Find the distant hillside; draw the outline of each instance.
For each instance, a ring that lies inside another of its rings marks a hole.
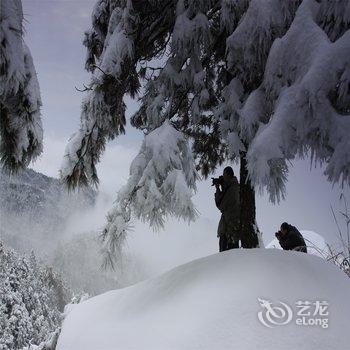
[[[93,205],[95,198],[95,192],[89,188],[84,188],[77,192],[68,194],[67,190],[63,187],[59,180],[42,174],[30,169],[28,169],[16,175],[12,176],[6,175],[1,169],[0,174],[0,209],[2,211],[20,214],[25,213],[30,213],[34,215],[40,215],[48,211],[55,211],[58,217],[64,217],[71,211]],[[62,202],[66,204],[64,207],[59,207]]]
[[[93,206],[95,201],[96,192],[87,187],[75,192],[68,193],[58,179],[49,177],[30,169],[28,169],[16,175],[9,176],[0,169],[0,238],[15,249],[26,250],[31,249],[35,240],[47,241],[58,240],[60,232],[64,229],[66,223],[69,216],[76,212]]]

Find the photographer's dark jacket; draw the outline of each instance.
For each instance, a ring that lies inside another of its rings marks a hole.
[[[305,241],[303,237],[296,227],[289,225],[288,232],[285,236],[280,238],[279,242],[281,246],[284,250],[294,250],[303,252],[307,253],[307,249]]]
[[[217,232],[218,237],[225,235],[228,239],[232,239],[236,243],[239,239],[239,226],[240,208],[239,189],[239,185],[238,181],[235,176],[231,181],[226,181],[223,183],[222,190],[217,190],[215,194],[215,202],[217,207],[222,213]]]

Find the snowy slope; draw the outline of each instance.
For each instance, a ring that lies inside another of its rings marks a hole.
[[[315,232],[306,230],[302,230],[299,232],[301,232],[307,245],[308,253],[322,257],[326,257],[329,251],[327,244],[325,240],[322,236]],[[276,237],[265,247],[268,248],[273,248],[282,249]]]
[[[301,253],[264,249],[254,250],[233,250],[199,259],[171,270],[160,276],[124,289],[112,291],[90,299],[76,306],[66,317],[58,343],[57,350],[115,350],[140,349],[144,350],[199,349],[263,349],[294,350],[347,349],[349,344],[348,325],[348,316],[350,312],[350,280],[334,266],[317,257]],[[313,301],[329,301],[329,328],[295,325],[297,307],[294,303],[299,300]],[[258,297],[273,302],[283,301],[289,305],[294,313],[290,323],[269,328],[258,321],[258,312],[264,310],[259,303]]]

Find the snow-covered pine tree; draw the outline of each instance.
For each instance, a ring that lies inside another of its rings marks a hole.
[[[21,0],[2,0],[0,3],[0,156],[1,162],[7,171],[13,172],[24,168],[42,152],[42,143],[43,133],[40,113],[41,101],[38,81],[30,52],[23,40],[23,14]]]
[[[89,96],[83,106],[81,129],[72,139],[67,148],[62,176],[69,186],[97,182],[96,165],[107,141],[124,131],[125,119],[123,97],[126,93],[133,97],[141,85],[140,108],[131,119],[132,125],[143,130],[146,136],[140,154],[131,167],[131,174],[126,190],[121,191],[116,207],[108,217],[108,223],[102,238],[108,243],[108,252],[113,254],[125,232],[131,213],[156,224],[167,214],[172,214],[161,190],[167,176],[156,174],[155,187],[144,186],[140,179],[147,181],[150,167],[155,166],[150,152],[145,156],[148,137],[158,130],[173,128],[190,141],[196,168],[206,177],[225,160],[240,160],[241,204],[241,229],[245,247],[257,246],[255,214],[255,187],[266,187],[273,200],[279,200],[283,194],[288,168],[286,161],[311,151],[313,159],[328,163],[327,173],[330,181],[344,180],[349,183],[350,148],[344,135],[349,133],[349,45],[350,5],[348,1],[308,0],[196,0],[192,1],[178,0],[161,1],[99,0],[94,8],[92,29],[86,33],[85,42],[87,53],[86,68],[92,72],[91,84],[87,88]],[[192,158],[186,150],[186,157],[180,152],[181,162],[171,163],[165,174],[169,174],[174,170],[179,171],[182,177],[188,179],[188,169],[194,169]],[[190,209],[190,197],[186,195],[180,205]],[[191,189],[194,185],[188,180],[181,183]],[[174,149],[166,147],[164,143],[171,159]],[[140,199],[145,203],[152,203],[151,207],[140,205]],[[169,187],[170,192],[174,191],[175,181]],[[164,160],[157,156],[156,162]],[[161,163],[154,170],[161,168]]]

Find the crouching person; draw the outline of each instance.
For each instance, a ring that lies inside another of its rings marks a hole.
[[[302,235],[296,227],[284,222],[281,226],[280,231],[276,233],[276,236],[283,250],[293,250],[302,252],[307,253],[307,249],[305,241]]]

